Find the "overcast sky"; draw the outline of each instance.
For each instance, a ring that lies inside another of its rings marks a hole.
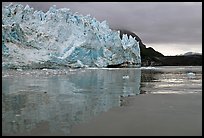
[[[165,55],[173,55],[182,54],[189,51],[202,53],[202,2],[26,2],[22,3],[20,4],[27,4],[33,7],[37,10],[47,11],[51,5],[55,5],[59,8],[68,8],[75,12],[85,15],[89,14],[93,17],[100,21],[106,20],[111,28],[117,28],[126,29],[131,31],[135,33],[141,38],[143,42],[147,47],[151,47]]]

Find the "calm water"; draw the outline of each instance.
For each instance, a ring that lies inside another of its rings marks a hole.
[[[93,117],[114,107],[121,106],[121,98],[128,96],[136,96],[140,94],[198,94],[202,95],[202,67],[164,67],[133,69],[134,68],[126,69],[83,69],[69,70],[65,69],[57,70],[46,69],[40,70],[28,70],[24,71],[20,70],[2,70],[2,131],[3,135],[69,135],[71,127],[79,123],[87,121]]]

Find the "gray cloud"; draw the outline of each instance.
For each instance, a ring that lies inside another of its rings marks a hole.
[[[202,2],[191,2],[187,3],[181,2],[144,2],[91,2],[27,2],[23,5],[28,4],[38,10],[42,10],[47,11],[51,5],[56,5],[58,9],[63,7],[71,9],[73,12],[77,12],[83,15],[89,14],[93,17],[100,21],[107,20],[107,21],[111,28],[118,28],[127,29],[134,32],[140,36],[144,43],[153,44],[182,44],[182,46],[187,45],[195,45],[200,48],[201,53],[202,45]]]

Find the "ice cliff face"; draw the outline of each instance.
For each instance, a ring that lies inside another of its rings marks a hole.
[[[67,8],[58,9],[54,6],[49,9],[45,14],[43,11],[36,11],[28,6],[25,6],[17,4],[10,4],[10,5],[2,7],[2,66],[6,68],[43,68],[45,67],[52,68],[60,66],[73,67],[106,67],[110,65],[128,64],[140,67],[141,62],[139,44],[133,37],[125,35],[120,40],[119,32],[115,32],[110,29],[106,21],[100,22],[88,15],[87,16],[83,16],[77,13],[73,13]]]

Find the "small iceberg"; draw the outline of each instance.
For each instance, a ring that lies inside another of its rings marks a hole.
[[[187,72],[187,77],[191,79],[195,78],[195,73],[191,72],[189,72],[188,74]]]
[[[24,71],[20,68],[18,68],[17,71]]]
[[[124,78],[122,79],[129,79],[129,76],[127,75],[122,77]]]

